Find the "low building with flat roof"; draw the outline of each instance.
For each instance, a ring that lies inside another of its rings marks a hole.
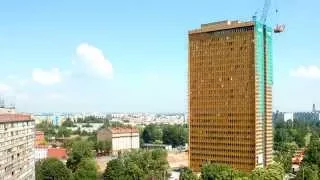
[[[116,127],[114,128],[106,128],[102,129],[97,132],[97,140],[100,141],[111,141],[112,145],[112,154],[116,155],[120,152],[127,151],[133,149],[139,149],[140,145],[139,138],[139,130],[133,127]]]

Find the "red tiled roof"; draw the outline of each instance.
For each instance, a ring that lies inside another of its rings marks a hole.
[[[113,134],[130,133],[138,133],[138,129],[134,128],[124,127],[115,127],[117,128],[112,128],[111,130]]]
[[[48,157],[50,157],[60,159],[67,159],[67,153],[66,149],[62,148],[48,148]]]
[[[0,122],[10,122],[25,121],[31,121],[32,119],[31,120],[31,115],[21,114],[0,114]]]
[[[300,151],[298,151],[294,156],[292,159],[292,164],[300,164],[302,161],[304,157],[304,150]]]

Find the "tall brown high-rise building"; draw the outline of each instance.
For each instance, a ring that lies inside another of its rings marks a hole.
[[[196,171],[200,171],[201,165],[207,162],[231,165],[234,168],[245,171],[250,171],[257,167],[264,167],[272,162],[272,148],[273,144],[272,129],[272,29],[256,21],[245,22],[233,21],[223,21],[221,22],[213,23],[202,25],[200,29],[193,30],[189,32],[189,70],[188,79],[189,101],[188,106],[190,134],[189,139],[189,164],[192,169]]]

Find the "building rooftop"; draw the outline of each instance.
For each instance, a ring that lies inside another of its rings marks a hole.
[[[111,132],[114,134],[129,133],[137,133],[139,132],[137,128],[131,127],[133,128],[127,127],[114,127],[116,128],[111,128]]]
[[[16,112],[14,108],[10,108],[0,107],[0,114],[8,113],[12,113],[11,114]]]
[[[237,20],[235,21],[226,20],[225,21],[221,21],[205,24],[203,24],[202,23],[201,28],[189,31],[189,34],[194,34],[198,33],[214,31],[230,29],[236,28],[249,26],[253,26],[254,24],[254,22],[252,21],[242,22]]]
[[[31,115],[23,114],[6,114],[8,113],[1,114],[0,112],[0,123],[3,122],[11,122],[26,121],[31,121],[32,119],[31,120]]]
[[[60,160],[63,159],[67,159],[67,153],[66,149],[62,148],[48,148],[48,157],[52,158],[56,158]]]

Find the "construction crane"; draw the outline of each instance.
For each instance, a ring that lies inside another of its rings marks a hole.
[[[262,14],[260,18],[260,21],[264,24],[265,24],[268,16],[269,11],[271,4],[271,0],[265,0],[263,9]]]
[[[268,16],[271,5],[271,0],[265,0],[264,3],[264,5],[260,19],[260,20],[263,24],[267,24],[266,23]],[[276,26],[274,28],[274,33],[280,33],[284,31],[285,29],[285,25],[281,24],[276,24]],[[276,9],[276,16],[278,16],[279,11],[280,10]],[[256,17],[256,16],[257,15],[253,16]]]

